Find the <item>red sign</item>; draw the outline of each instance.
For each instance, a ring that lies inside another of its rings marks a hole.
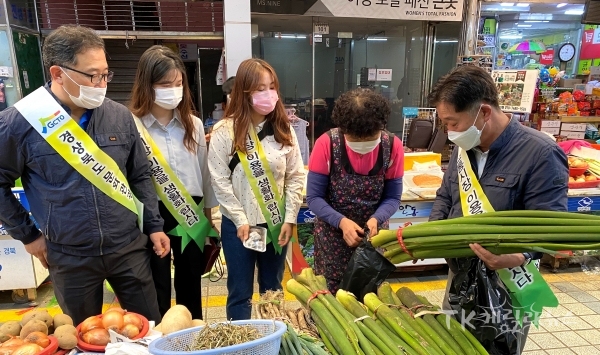
[[[554,57],[554,49],[551,48],[540,54],[540,61],[539,59],[540,64],[547,65],[552,65]]]
[[[583,34],[581,49],[580,59],[593,59],[600,58],[600,40],[599,42],[600,34],[600,29],[591,29],[589,30],[585,30]]]

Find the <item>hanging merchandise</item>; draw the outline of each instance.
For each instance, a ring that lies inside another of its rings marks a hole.
[[[225,53],[225,51],[223,48],[216,76],[216,84],[219,85],[223,85],[225,81],[226,75]]]
[[[303,162],[305,166],[308,165],[309,155],[309,143],[306,131],[306,129],[309,125],[308,122],[300,118],[295,115],[296,109],[294,108],[287,108],[286,113],[290,122],[290,124],[294,130],[296,134],[302,157]]]

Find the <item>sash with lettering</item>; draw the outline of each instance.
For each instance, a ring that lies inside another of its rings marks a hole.
[[[497,273],[509,292],[511,297],[513,312],[519,325],[522,326],[523,318],[527,315],[537,327],[543,307],[558,307],[558,300],[541,275],[536,264],[532,262],[525,266],[497,270]],[[468,156],[465,150],[458,148],[459,152],[457,162],[459,189],[462,211],[464,216],[493,212],[494,209],[484,192],[473,170]]]
[[[214,230],[203,212],[204,206],[204,200],[201,201],[200,205],[196,204],[192,197],[181,182],[164,157],[139,118],[134,117],[134,119],[147,155],[149,161],[152,178],[158,196],[178,223],[178,226],[167,234],[182,237],[181,250],[182,253],[192,239],[203,252],[206,242],[206,237],[218,237],[218,235]]]
[[[276,182],[268,162],[261,143],[253,126],[250,124],[246,145],[247,153],[238,151],[240,161],[259,206],[268,226],[268,235],[267,242],[272,242],[274,248],[277,253],[282,253],[282,248],[277,242],[280,234],[284,219],[285,213],[284,197],[279,193]]]
[[[143,225],[143,204],[138,201],[131,191],[126,178],[115,161],[107,154],[99,148],[92,138],[77,124],[44,87],[40,87],[14,105],[30,124],[66,162],[98,189],[137,215],[140,229]]]

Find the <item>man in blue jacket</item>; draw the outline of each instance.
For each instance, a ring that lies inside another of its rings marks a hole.
[[[469,66],[457,68],[438,82],[429,96],[430,103],[436,107],[438,116],[448,130],[448,138],[456,145],[430,215],[430,220],[450,219],[481,212],[483,198],[484,194],[495,211],[512,210],[534,210],[567,211],[568,171],[567,159],[563,150],[545,134],[524,126],[504,115],[499,106],[497,88],[490,74],[483,69]],[[515,322],[510,305],[505,310],[511,311],[509,316],[501,309],[490,310],[489,298],[496,298],[510,303],[507,291],[494,270],[524,266],[533,259],[541,259],[541,253],[526,253],[495,255],[477,244],[472,244],[471,248],[478,257],[447,260],[450,268],[444,309],[454,311],[458,319],[474,325],[472,330],[490,354],[519,355],[524,347],[529,324],[519,327]],[[491,312],[507,316],[505,324],[509,331],[494,322],[500,317],[490,317]],[[483,289],[482,284],[487,282],[491,289]],[[480,186],[479,192],[474,186]],[[464,192],[476,192],[471,195]]]
[[[51,82],[0,114],[0,220],[10,235],[24,244],[27,251],[40,260],[49,271],[59,305],[77,324],[90,316],[101,313],[104,279],[108,280],[113,287],[123,308],[139,313],[151,320],[161,321],[149,264],[148,237],[138,228],[138,215],[143,214],[143,228],[152,241],[154,252],[164,257],[170,250],[169,238],[163,233],[163,221],[159,214],[156,193],[152,182],[147,158],[130,111],[122,105],[105,98],[107,84],[114,75],[108,68],[103,40],[90,28],[63,25],[46,38],[43,49],[44,64],[51,76]],[[39,229],[10,191],[20,176],[32,213],[39,225]],[[51,132],[64,123],[64,127],[58,142],[51,139]],[[132,194],[144,204],[143,212],[137,213]],[[45,117],[36,115],[32,111],[46,109],[55,114]],[[80,159],[72,160],[73,154],[81,154]]]

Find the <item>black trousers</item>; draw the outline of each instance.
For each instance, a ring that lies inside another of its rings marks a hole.
[[[154,283],[156,290],[158,305],[161,315],[165,314],[171,306],[171,293],[172,289],[171,280],[171,253],[173,254],[174,274],[174,287],[176,295],[176,303],[183,305],[190,311],[194,319],[202,319],[201,281],[206,262],[204,255],[196,243],[192,240],[186,247],[183,253],[181,251],[181,237],[173,236],[169,235],[172,252],[162,259],[153,252],[150,258],[150,262]],[[167,233],[177,226],[177,222],[168,211],[162,202],[158,202],[161,215],[165,221],[165,225],[164,229]],[[200,203],[202,197],[194,197],[195,203]]]
[[[151,320],[160,322],[161,318],[156,299],[156,293],[150,269],[150,253],[147,248],[148,236],[141,234],[133,242],[115,253],[93,257],[83,257],[70,255],[48,249],[47,254],[50,275],[58,302],[63,312],[72,317],[75,324],[79,324],[87,318],[102,313],[104,280],[108,280],[113,288],[122,308],[142,315]]]

